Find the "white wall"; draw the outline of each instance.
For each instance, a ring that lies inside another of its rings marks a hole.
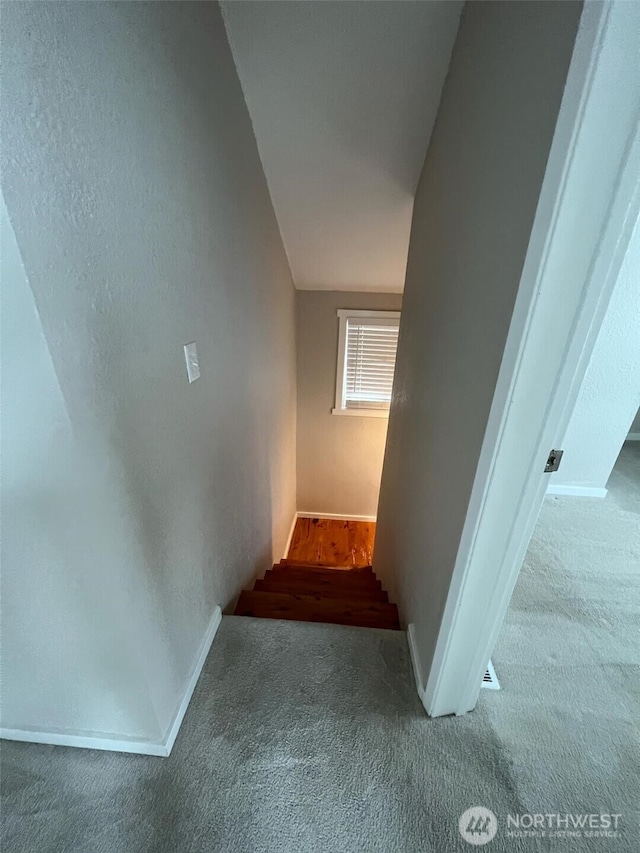
[[[216,605],[230,607],[240,589],[282,553],[295,508],[295,310],[293,285],[218,6],[211,3],[8,4],[3,11],[3,178],[6,203],[34,299],[29,321],[37,314],[51,359],[45,379],[66,435],[73,429],[83,475],[70,500],[60,470],[63,444],[48,431],[32,431],[33,420],[58,421],[15,402],[31,385],[31,368],[15,354],[14,392],[2,416],[14,444],[28,440],[20,455],[38,453],[43,474],[3,493],[3,517],[14,518],[20,502],[32,507],[12,546],[4,550],[3,726],[66,727],[156,739],[167,728]],[[154,717],[138,717],[124,704],[118,719],[101,712],[106,690],[118,705],[137,683],[114,649],[121,644],[145,676]],[[61,659],[80,681],[85,670],[76,661],[86,654],[92,678],[82,708],[57,685]],[[71,598],[66,611],[55,608],[47,622],[30,602],[37,582]],[[194,385],[187,384],[182,345],[196,340],[203,374]],[[57,544],[39,546],[36,560],[27,541],[45,516]],[[67,610],[82,627],[62,644]],[[41,482],[47,482],[47,502],[40,501]],[[42,678],[57,697],[49,703]],[[23,339],[10,336],[9,349]]]
[[[566,493],[604,495],[607,482],[627,434],[634,430],[632,423],[640,405],[640,224],[636,224],[635,229],[598,336],[572,416],[562,445],[564,454],[559,471],[551,475],[550,490],[556,493]]]
[[[89,508],[101,513],[100,527],[109,528],[108,509],[94,501],[100,488],[95,480],[90,484],[85,460],[74,438],[63,396],[54,369],[3,200],[0,209],[0,270],[2,281],[2,578],[2,722],[9,727],[40,728],[45,720],[48,731],[66,729],[71,708],[75,727],[160,737],[160,733],[143,670],[132,651],[131,609],[114,582],[121,579],[117,560],[108,561],[104,548],[97,548],[95,516]]]
[[[376,516],[388,420],[382,418],[341,416],[330,413],[334,406],[338,347],[338,308],[368,310],[400,310],[402,302],[401,294],[386,294],[298,291],[297,296],[297,413],[297,498],[299,510],[323,514]]]
[[[374,566],[398,601],[404,621],[414,624],[423,682],[427,683],[468,506],[572,51],[581,8],[577,3],[467,3],[415,201],[392,406],[382,478]]]

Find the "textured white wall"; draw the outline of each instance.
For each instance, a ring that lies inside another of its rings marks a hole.
[[[376,516],[388,420],[380,418],[341,416],[332,415],[331,410],[335,403],[335,390],[338,342],[338,308],[370,310],[400,310],[402,302],[401,294],[379,294],[299,291],[297,295],[297,371],[298,381],[297,402],[297,503],[299,511],[351,515]]]
[[[67,411],[95,488],[95,507],[84,495],[67,502],[63,485],[54,478],[52,494],[70,532],[58,557],[66,564],[84,565],[91,596],[74,601],[79,618],[99,632],[103,616],[114,645],[128,628],[116,614],[124,597],[135,615],[130,651],[148,677],[157,724],[122,719],[117,733],[155,736],[166,729],[215,606],[228,607],[244,584],[282,554],[295,507],[295,310],[293,285],[219,9],[215,3],[15,3],[3,8],[3,174],[5,199]],[[31,726],[105,727],[98,711],[92,724],[69,700],[61,710],[47,706],[35,663],[5,677],[3,688],[5,725],[20,726],[23,709],[31,702]],[[22,631],[5,635],[3,651],[7,663],[20,658],[26,636],[47,630],[25,611]],[[203,378],[187,384],[182,345],[197,340]],[[82,540],[76,504],[86,504],[95,525],[88,549]],[[59,654],[72,653],[52,643],[45,651],[50,680],[55,681]],[[2,606],[22,608],[31,589],[17,585]],[[92,662],[98,679],[105,678],[110,662],[97,654]],[[18,551],[13,566],[3,559],[3,571],[18,576],[22,568]],[[128,691],[126,670],[119,691]],[[96,709],[104,697],[93,692]],[[97,570],[92,561],[106,555]]]
[[[3,200],[0,207],[0,247],[2,355],[2,472],[1,493],[2,574],[2,726],[63,731],[71,722],[76,728],[154,737],[161,735],[142,668],[133,650],[132,607],[116,583],[122,580],[116,549],[95,534],[101,530],[114,534],[108,508],[98,499],[106,497],[97,478],[88,477],[87,462],[75,439]]]
[[[383,577],[398,602],[405,622],[414,623],[423,681],[427,682],[459,545],[563,91],[581,9],[580,3],[469,3],[465,8],[415,202],[395,379],[380,498],[374,568]]]
[[[550,484],[557,488],[575,487],[591,489],[604,489],[626,436],[633,428],[632,423],[640,405],[640,224],[636,224],[635,229],[598,336],[562,446],[565,451],[559,471],[551,476]]]

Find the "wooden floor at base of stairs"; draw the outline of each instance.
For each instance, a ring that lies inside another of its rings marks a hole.
[[[368,566],[372,564],[376,524],[372,522],[354,521],[316,517],[314,518],[298,518],[295,525],[287,558],[334,566],[340,568],[349,568],[361,566]]]

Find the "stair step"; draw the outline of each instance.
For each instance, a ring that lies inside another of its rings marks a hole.
[[[293,567],[300,568],[306,568],[325,569],[333,571],[344,572],[346,571],[360,574],[373,574],[371,565],[365,566],[341,566],[325,563],[314,563],[306,561],[287,559],[282,559],[279,563],[274,565],[274,569]]]
[[[267,572],[265,579],[255,581],[254,590],[259,591],[310,595],[320,597],[388,602],[388,594],[381,589],[380,581],[364,584],[356,584],[334,583],[329,580],[308,578],[299,576],[292,578],[282,573]]]
[[[368,601],[360,602],[353,599],[318,598],[314,596],[258,591],[245,591],[241,593],[234,615],[302,621],[307,621],[399,630],[399,623],[397,607],[390,603]]]
[[[273,565],[271,570],[277,572],[291,572],[310,571],[322,573],[334,577],[345,577],[358,578],[362,580],[375,579],[375,575],[370,567],[353,568],[343,567],[333,567],[319,564],[303,563],[279,563]]]
[[[328,587],[341,589],[376,590],[381,590],[381,585],[373,573],[366,575],[348,572],[340,572],[324,569],[297,567],[291,567],[287,569],[277,569],[269,570],[265,575],[265,580],[283,582],[313,582]]]

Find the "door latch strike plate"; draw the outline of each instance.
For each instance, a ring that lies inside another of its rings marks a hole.
[[[558,450],[552,449],[549,454],[544,470],[545,473],[549,473],[557,471],[560,465],[561,460],[563,455],[563,450]]]

